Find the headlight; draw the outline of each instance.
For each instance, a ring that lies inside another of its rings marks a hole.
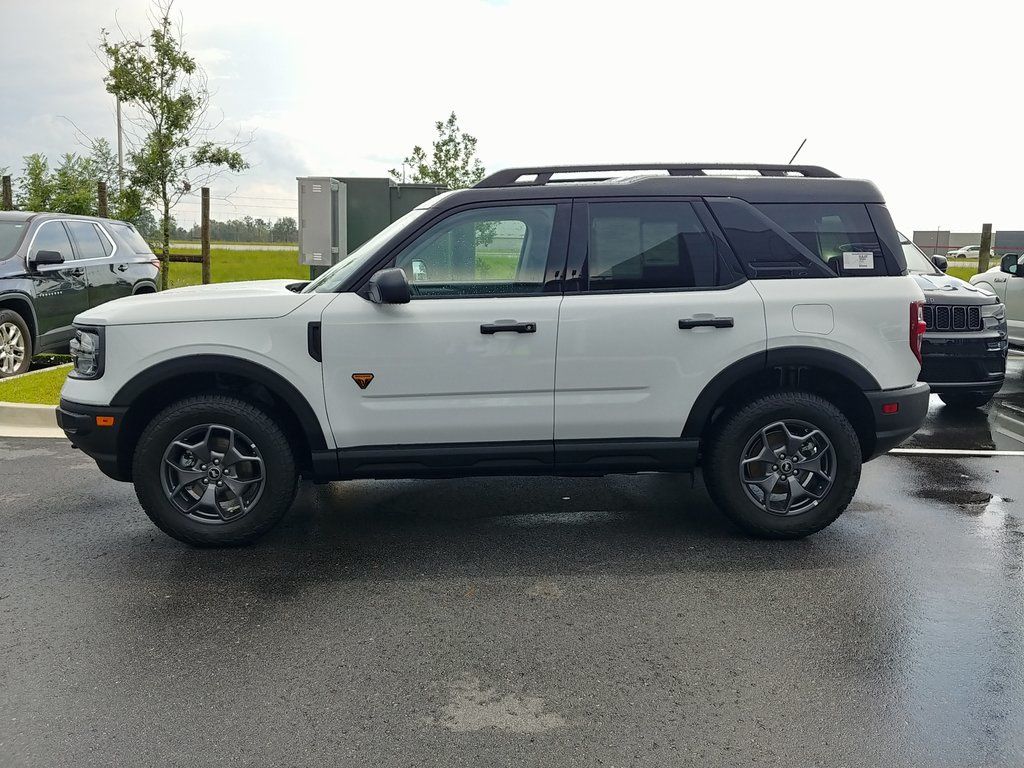
[[[1000,320],[1005,319],[1005,305],[1000,302],[995,304],[983,305],[981,308],[982,317],[991,317]]]
[[[76,328],[75,336],[70,343],[70,352],[73,359],[74,369],[70,376],[81,379],[97,379],[103,374],[103,344],[104,334],[102,328]]]

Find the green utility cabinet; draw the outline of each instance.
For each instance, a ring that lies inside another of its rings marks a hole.
[[[314,274],[336,263],[393,222],[432,197],[447,190],[443,186],[431,184],[404,184],[385,178],[332,177],[298,177],[299,245],[300,263],[309,266]]]

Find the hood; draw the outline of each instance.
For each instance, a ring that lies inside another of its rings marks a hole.
[[[959,304],[987,303],[996,298],[994,294],[983,288],[946,274],[933,275],[916,274],[912,275],[921,288],[929,302]]]
[[[122,325],[226,320],[269,319],[285,316],[307,301],[315,294],[300,294],[289,290],[287,286],[297,284],[297,280],[265,280],[260,281],[214,284],[181,288],[120,299],[102,304],[77,316],[75,323],[94,325]]]

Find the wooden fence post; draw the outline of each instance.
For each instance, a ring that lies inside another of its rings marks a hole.
[[[202,268],[202,283],[207,284],[211,283],[210,241],[210,191],[208,187],[201,188],[201,246]]]
[[[982,229],[979,256],[978,273],[984,272],[989,269],[989,265],[992,237],[992,223],[984,223]]]
[[[0,210],[13,210],[12,179],[11,175],[4,175],[2,178],[2,201],[0,201]]]
[[[98,216],[102,218],[108,218],[108,203],[107,186],[104,181],[98,181],[97,184],[98,208]]]

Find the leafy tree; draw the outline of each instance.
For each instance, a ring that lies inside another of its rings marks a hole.
[[[167,285],[173,207],[195,187],[206,185],[223,171],[242,171],[249,166],[239,151],[240,142],[218,143],[211,139],[217,126],[208,119],[210,96],[204,71],[184,49],[182,30],[171,21],[173,0],[155,0],[150,15],[152,27],[147,36],[134,38],[121,34],[121,39],[115,41],[107,30],[101,30],[100,51],[106,59],[107,73],[104,79],[106,90],[120,100],[129,126],[127,137],[131,184],[151,196],[159,206],[161,232],[162,288]]]
[[[435,125],[437,133],[430,158],[421,146],[415,145],[411,154],[402,163],[412,167],[411,182],[416,183],[432,183],[444,185],[450,189],[457,189],[471,186],[483,178],[485,171],[483,164],[476,156],[477,139],[459,128],[456,115],[453,111],[446,121],[438,121]],[[398,181],[404,180],[402,174],[395,168],[388,172]]]
[[[89,158],[97,181],[105,182],[108,192],[109,217],[131,222],[138,227],[145,217],[153,219],[152,213],[146,209],[148,201],[143,190],[135,186],[127,178],[123,183],[120,177],[117,158],[108,141],[102,137],[88,141],[90,152]]]
[[[89,215],[95,215],[97,206],[96,187],[96,173],[91,160],[69,153],[64,155],[59,166],[55,170],[50,169],[48,158],[39,152],[25,157],[23,176],[19,180],[19,189],[16,198],[18,208],[24,210]]]
[[[292,217],[282,217],[276,221],[271,229],[272,241],[277,242],[295,242],[298,238],[298,233],[296,220]]]

